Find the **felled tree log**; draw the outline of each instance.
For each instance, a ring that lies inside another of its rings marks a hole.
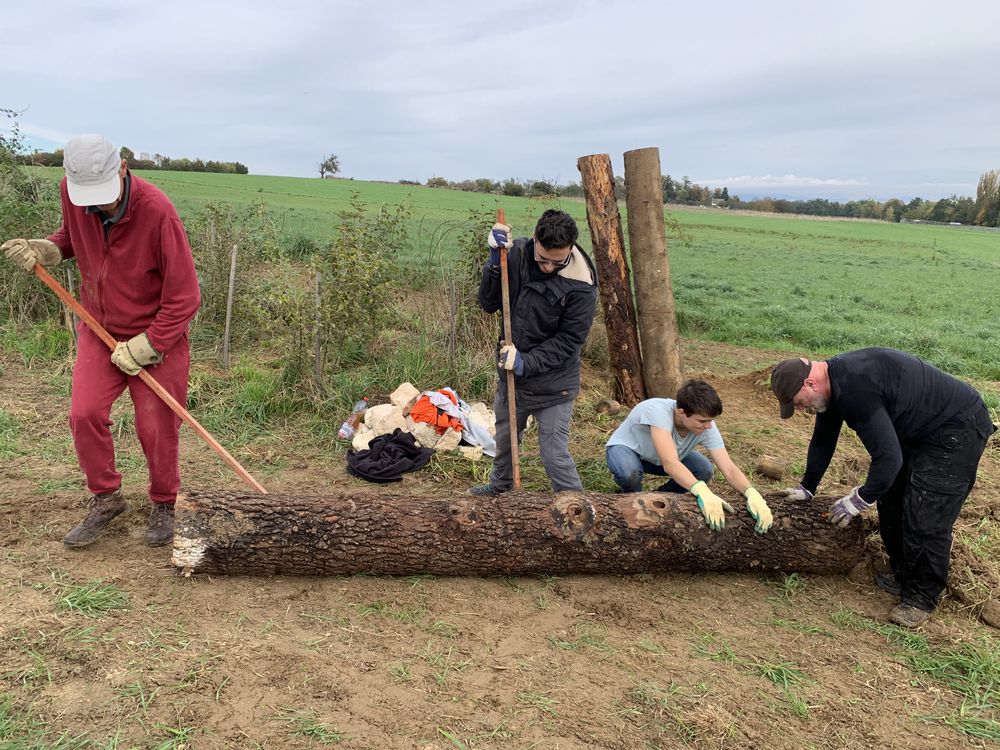
[[[836,573],[850,570],[864,555],[864,535],[859,522],[841,530],[828,524],[823,515],[833,498],[799,502],[772,496],[768,498],[776,522],[768,534],[758,535],[742,503],[732,497],[731,504],[738,509],[721,532],[710,531],[691,496],[652,492],[611,495],[588,493],[509,493],[493,498],[454,497],[450,498],[407,497],[389,490],[341,497],[264,495],[234,491],[200,491],[178,498],[172,563],[186,573],[327,575],[376,574],[502,575],[690,571],[766,571]]]

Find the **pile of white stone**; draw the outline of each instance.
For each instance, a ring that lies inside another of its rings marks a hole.
[[[469,460],[479,460],[483,454],[482,446],[460,445],[462,431],[451,428],[439,435],[433,426],[424,422],[416,422],[409,416],[411,409],[422,393],[409,382],[403,382],[390,396],[390,403],[370,406],[365,413],[363,422],[353,437],[352,446],[357,450],[367,449],[371,440],[377,436],[392,432],[397,428],[410,432],[421,446],[433,448],[438,451],[458,451]],[[470,403],[470,419],[488,430],[491,435],[495,435],[495,414],[482,402]]]

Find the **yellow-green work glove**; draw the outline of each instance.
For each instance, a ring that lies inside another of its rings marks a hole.
[[[743,493],[746,499],[746,508],[756,522],[755,531],[760,534],[766,533],[771,527],[773,523],[773,514],[761,495],[755,488],[751,486],[746,489]]]
[[[696,496],[698,505],[702,512],[706,523],[712,530],[720,530],[725,527],[725,510],[731,513],[735,512],[734,508],[727,502],[712,492],[704,481],[698,481],[690,488],[690,492]]]

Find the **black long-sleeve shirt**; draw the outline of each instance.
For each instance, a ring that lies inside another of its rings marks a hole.
[[[872,459],[866,482],[860,491],[861,497],[870,503],[882,496],[892,484],[902,466],[904,448],[921,440],[955,417],[963,416],[981,403],[981,397],[974,388],[911,354],[888,348],[868,348],[837,355],[827,361],[832,394],[827,410],[817,415],[814,431],[809,447],[803,487],[814,494],[830,462],[838,441],[842,424],[846,424],[857,433]]]

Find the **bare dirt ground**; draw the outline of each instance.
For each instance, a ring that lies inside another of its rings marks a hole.
[[[915,670],[898,643],[879,631],[894,600],[867,581],[843,577],[663,574],[544,578],[181,578],[170,565],[170,548],[150,549],[141,542],[147,511],[141,454],[125,420],[116,420],[130,512],[114,522],[108,535],[88,550],[64,549],[60,538],[82,515],[85,495],[68,436],[66,376],[48,377],[0,351],[0,407],[26,427],[16,438],[20,454],[0,464],[0,672],[7,716],[38,744],[0,739],[2,747],[281,748],[674,748],[963,748],[992,745],[949,726],[941,717],[957,716],[963,698],[935,678]],[[781,425],[760,373],[778,358],[772,353],[693,342],[685,347],[689,373],[711,378],[727,406],[718,423],[737,462],[748,471],[762,452],[782,456],[801,466],[812,423],[801,415]],[[342,451],[310,440],[285,438],[238,450],[238,456],[272,492],[349,493],[363,486],[345,473]],[[933,648],[978,642],[991,631],[950,597],[921,632]],[[182,431],[182,476],[189,487],[239,487],[239,481],[185,427]],[[1000,452],[994,440],[960,525],[977,529],[1000,504]],[[602,379],[591,377],[577,409],[582,444],[595,448],[621,418],[597,418],[592,405],[605,396]],[[98,580],[128,597],[120,607],[92,616],[66,608],[65,597]],[[858,478],[862,449],[847,440],[822,489],[832,495]],[[433,465],[406,480],[412,492],[460,493],[469,483]],[[94,744],[57,744],[80,735]],[[763,489],[783,485],[760,480]]]

